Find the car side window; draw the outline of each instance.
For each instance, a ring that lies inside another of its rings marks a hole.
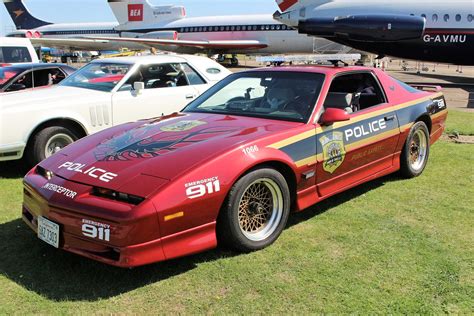
[[[324,108],[337,108],[342,109],[349,113],[353,113],[381,104],[386,102],[385,96],[378,82],[371,73],[354,73],[341,75],[333,79],[324,104]]]
[[[189,83],[185,72],[181,64],[160,64],[142,65],[129,79],[120,90],[121,91],[132,89],[134,82],[144,82],[145,86],[145,89],[152,89],[185,86],[189,85]]]
[[[191,66],[186,63],[182,63],[178,65],[176,65],[176,67],[180,67],[185,74],[190,85],[195,85],[206,84],[206,82]]]
[[[14,85],[22,85],[25,87],[21,89],[28,89],[33,87],[33,83],[32,72],[30,71],[21,75],[16,79],[15,80],[6,91],[9,91],[22,90],[15,87],[15,89],[12,89]]]
[[[32,60],[31,56],[28,49],[25,47],[0,47],[1,54],[0,55],[0,62],[5,63],[31,62]]]
[[[38,87],[50,85],[54,85],[58,83],[65,78],[64,72],[63,74],[58,68],[55,68],[51,69],[45,69],[37,70],[33,71],[33,81],[34,87]]]

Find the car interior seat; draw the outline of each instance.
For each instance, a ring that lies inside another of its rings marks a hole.
[[[336,108],[344,110],[348,113],[353,113],[352,105],[352,101],[354,97],[354,94],[350,93],[338,92],[330,92],[327,96],[324,104],[324,108]]]

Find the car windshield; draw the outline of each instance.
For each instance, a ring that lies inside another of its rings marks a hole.
[[[90,63],[77,71],[60,83],[61,86],[65,86],[96,90],[100,91],[109,92],[116,86],[132,67],[132,64],[114,63]]]
[[[1,89],[7,85],[14,78],[19,74],[25,70],[13,67],[1,67],[0,70],[0,89]]]
[[[293,72],[265,71],[257,72],[245,72],[231,75],[214,86],[186,107],[183,112],[214,113],[247,116],[301,122],[305,122],[309,119],[321,89],[325,75],[317,73]]]

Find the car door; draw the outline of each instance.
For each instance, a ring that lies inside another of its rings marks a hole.
[[[139,66],[133,75],[112,95],[113,115],[114,125],[135,120],[160,116],[169,114],[179,111],[197,96],[199,92],[190,82],[180,63],[170,63],[168,64],[151,64]],[[135,82],[143,82],[145,88],[140,91],[136,91],[132,88]]]
[[[381,85],[372,72],[358,72],[354,73],[347,73],[334,77],[324,103],[325,108],[339,108],[349,113],[350,120],[336,123],[330,126],[319,126],[317,143],[318,149],[317,184],[320,195],[325,196],[342,190],[375,174],[393,166],[393,158],[400,134],[398,119],[395,112],[387,101],[386,96]]]

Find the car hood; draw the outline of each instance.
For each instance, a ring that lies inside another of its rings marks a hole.
[[[17,106],[36,104],[34,105],[47,104],[63,104],[69,100],[76,100],[79,98],[84,99],[86,95],[88,99],[92,99],[95,97],[102,96],[108,92],[105,92],[79,88],[63,86],[54,86],[47,88],[38,88],[32,89],[18,93],[7,93],[1,95],[2,101],[0,104],[0,108],[19,107]]]
[[[224,115],[191,113],[193,114],[176,114],[158,119],[141,121],[120,126],[89,136],[65,148],[57,154],[42,162],[41,166],[68,180],[125,192],[123,189],[138,181],[151,181],[149,177],[158,178],[165,181],[170,181],[189,170],[242,145],[267,136],[271,136],[302,124],[264,119]],[[112,178],[99,179],[95,176],[106,173],[117,175]],[[91,167],[99,171],[92,175],[86,173]]]

